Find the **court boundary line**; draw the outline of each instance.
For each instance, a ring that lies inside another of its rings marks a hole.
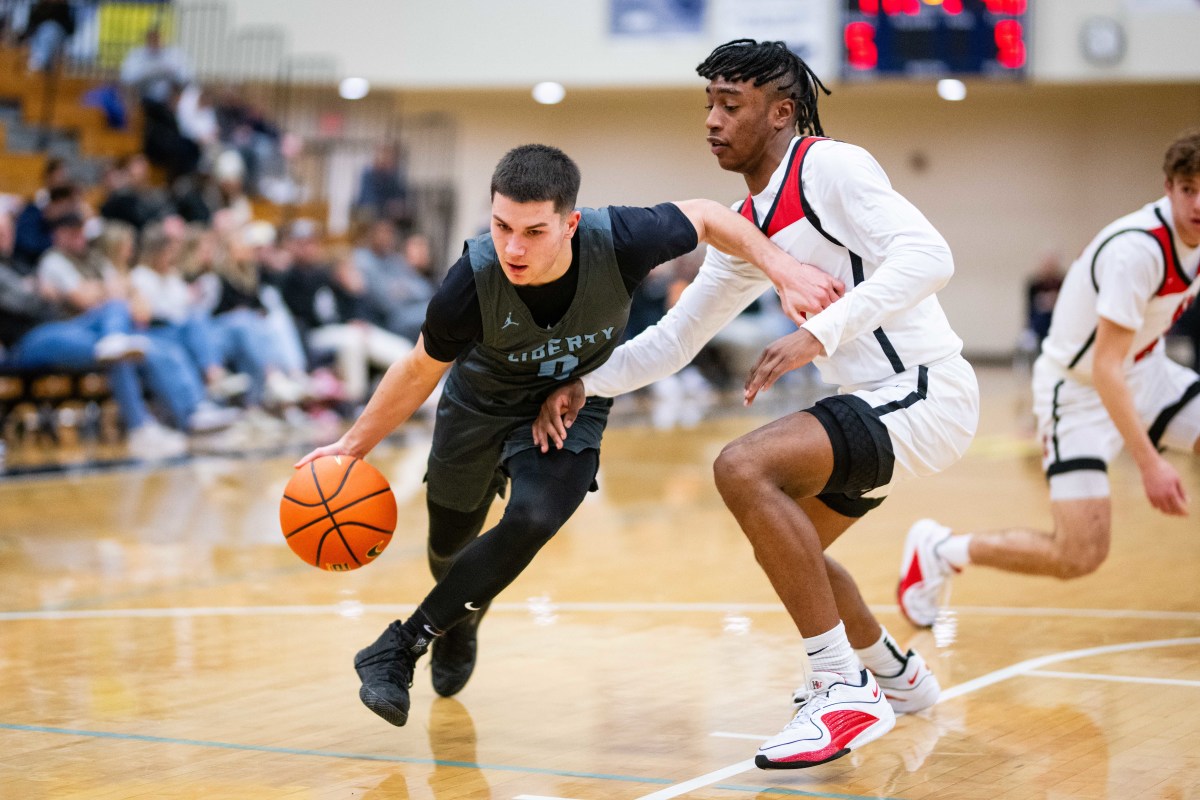
[[[1200,646],[1200,637],[1187,637],[1176,639],[1165,639],[1123,643],[1053,653],[1025,660],[962,683],[943,691],[935,706],[1016,677],[1028,676],[1042,666],[1100,655],[1177,646]],[[635,800],[668,800],[706,784],[696,783],[707,775],[637,798]],[[720,732],[724,736],[731,738],[749,738],[751,734],[744,734]],[[748,762],[753,768],[753,759],[708,774],[713,775]],[[754,736],[761,741],[771,736]]]
[[[1029,676],[1034,676],[1073,680],[1086,680],[1108,682],[1173,686],[1200,688],[1200,681],[1194,680],[1115,675],[1108,675],[1093,673],[1079,673],[1042,670],[1032,670],[1024,673]]]
[[[285,755],[464,768],[482,771],[493,771],[629,783],[668,784],[672,780],[666,778],[611,774],[537,767],[504,765],[381,754],[359,753],[236,743],[110,731],[102,731],[9,723],[0,723],[0,731],[8,731],[62,735],[83,738],[188,746]],[[828,800],[901,800],[896,798],[878,796],[791,790],[785,790],[781,793]],[[773,787],[721,786],[725,789],[744,792],[771,792]],[[714,783],[722,778],[734,773],[731,766],[709,774],[716,777],[702,785]],[[543,800],[571,800],[571,798],[547,798]],[[535,798],[541,796],[521,795],[520,797]]]
[[[185,738],[7,723],[0,723],[0,730],[67,735],[79,737],[182,745],[279,754],[454,767],[635,783],[658,784],[669,783],[669,779],[502,765],[366,753],[353,753],[222,742]],[[938,704],[978,691],[1015,677],[1027,677],[1041,666],[1099,655],[1176,646],[1200,646],[1200,637],[1140,641],[1058,652],[1025,660],[962,683],[943,692]],[[723,778],[753,768],[753,760],[744,760],[638,798],[636,800],[669,800],[693,789],[715,784]],[[749,791],[840,800],[889,800],[877,796],[822,793],[767,786],[755,787],[719,783],[715,788],[733,791]],[[750,734],[730,734],[743,739]]]

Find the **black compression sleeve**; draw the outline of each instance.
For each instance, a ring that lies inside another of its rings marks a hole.
[[[566,450],[553,450],[545,454],[531,448],[515,455],[506,463],[511,479],[511,495],[502,518],[494,528],[469,542],[461,549],[446,573],[419,606],[438,629],[448,630],[471,613],[467,605],[477,608],[489,602],[515,579],[574,512],[588,492],[597,472],[599,452],[590,449],[577,454]]]

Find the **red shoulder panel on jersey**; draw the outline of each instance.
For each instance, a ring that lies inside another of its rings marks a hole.
[[[1162,226],[1147,230],[1158,242],[1163,253],[1164,259],[1164,278],[1157,295],[1164,296],[1183,292],[1187,290],[1190,283],[1183,274],[1177,259],[1170,230],[1165,226]]]
[[[803,159],[808,150],[815,142],[827,140],[823,137],[808,136],[801,139],[794,150],[787,166],[787,172],[777,194],[774,204],[760,227],[767,236],[771,236],[806,216],[801,198],[801,183],[800,178]],[[753,205],[753,195],[749,195],[743,203],[740,210],[743,216],[757,224],[756,214]]]

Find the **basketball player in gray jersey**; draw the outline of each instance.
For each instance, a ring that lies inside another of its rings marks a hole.
[[[437,583],[408,620],[394,622],[355,658],[363,704],[395,726],[406,723],[415,661],[431,646],[434,690],[447,697],[463,689],[476,662],[478,622],[490,601],[512,582],[592,490],[611,399],[593,398],[581,409],[566,447],[542,454],[533,441],[532,425],[545,398],[563,381],[590,372],[608,359],[626,325],[632,292],[654,266],[691,251],[701,240],[754,264],[772,280],[787,307],[815,313],[838,298],[843,283],[786,255],[745,218],[713,201],[693,200],[642,208],[574,209],[581,176],[573,161],[556,148],[529,144],[506,153],[493,174],[491,232],[471,240],[431,301],[417,347],[389,369],[362,414],[336,443],[311,451],[296,467],[324,455],[364,456],[417,409],[449,370],[438,407],[428,468],[429,563]],[[490,504],[511,483],[506,509],[497,526],[480,536]]]

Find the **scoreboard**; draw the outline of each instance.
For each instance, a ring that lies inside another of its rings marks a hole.
[[[843,77],[851,81],[881,77],[936,78],[951,76],[1024,77],[1027,64],[1028,0],[842,0]]]

